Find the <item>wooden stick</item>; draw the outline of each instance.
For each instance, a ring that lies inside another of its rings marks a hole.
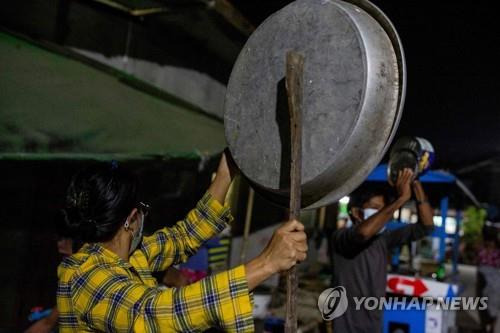
[[[318,221],[319,231],[323,231],[325,223],[326,215],[326,207],[321,207],[320,209],[319,207],[318,217]]]
[[[301,189],[302,135],[302,124],[301,113],[303,82],[303,75],[304,57],[295,51],[291,51],[287,53],[286,64],[286,87],[288,99],[288,107],[290,115],[291,145],[291,160],[290,183],[290,204],[289,219],[300,219],[301,197]],[[296,296],[296,292],[298,285],[296,270],[294,265],[287,273],[287,293],[286,310],[285,333],[295,333],[297,329]]]
[[[241,249],[240,254],[240,264],[244,264],[245,262],[246,257],[246,253],[248,242],[251,224],[252,215],[253,211],[254,195],[254,191],[250,186],[249,189],[247,204],[244,228],[244,232],[243,236]]]
[[[213,3],[213,6],[216,12],[226,19],[228,23],[232,25],[242,33],[247,36],[250,36],[255,29],[255,28],[237,8],[228,0],[219,0],[211,1],[209,0],[208,3]]]

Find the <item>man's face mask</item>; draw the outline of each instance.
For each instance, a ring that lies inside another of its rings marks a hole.
[[[377,213],[378,213],[378,210],[373,208],[367,208],[363,210],[364,218],[366,220]]]
[[[372,208],[367,208],[363,210],[364,218],[366,220],[372,216],[379,212],[379,210]],[[384,227],[383,227],[379,230],[377,234],[380,234],[384,232],[386,228],[385,224]]]

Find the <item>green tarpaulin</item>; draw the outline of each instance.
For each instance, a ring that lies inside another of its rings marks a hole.
[[[0,158],[84,158],[88,156],[132,156],[136,158],[155,156],[188,156],[211,155],[222,150],[225,143],[222,123],[180,103],[157,98],[123,83],[114,75],[59,54],[50,51],[4,33],[0,33]]]

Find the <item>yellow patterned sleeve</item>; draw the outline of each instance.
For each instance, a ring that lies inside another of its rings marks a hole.
[[[125,332],[132,330],[138,332],[202,332],[211,327],[218,327],[228,332],[253,332],[252,303],[251,295],[248,290],[244,265],[209,277],[191,285],[180,288],[161,289],[148,287],[133,280],[129,276],[114,274],[112,270],[99,268],[79,276],[74,280],[72,300],[77,317],[90,329],[102,331]]]
[[[149,266],[152,271],[162,271],[172,265],[184,262],[195,253],[202,244],[222,231],[233,219],[228,206],[223,206],[207,192],[199,202],[194,209],[189,212],[184,220],[178,222],[175,226],[161,229],[150,236],[143,238],[141,249],[147,258]]]

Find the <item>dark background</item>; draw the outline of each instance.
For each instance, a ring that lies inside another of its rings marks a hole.
[[[435,0],[374,1],[393,22],[400,35],[405,49],[408,72],[408,85],[405,108],[397,136],[416,135],[430,140],[438,153],[435,167],[451,170],[465,182],[482,202],[500,204],[500,113],[498,109],[499,45],[498,13],[492,8],[492,1],[482,0],[472,2]],[[223,83],[227,82],[234,62],[247,37],[220,16],[208,11],[207,6],[197,1],[187,1],[180,6],[178,1],[160,0],[156,2],[169,5],[169,14],[136,18],[89,0],[17,0],[4,5],[0,13],[0,28],[42,42],[94,51],[108,56],[124,54],[128,25],[132,24],[133,32],[129,47],[131,57],[198,70]],[[0,322],[11,329],[24,324],[30,307],[36,305],[48,306],[55,287],[55,272],[43,269],[49,264],[56,266],[58,261],[54,238],[53,214],[61,204],[70,175],[83,165],[81,161],[0,161],[2,201],[0,217],[5,242],[0,242],[2,253],[8,253],[0,272],[1,304]],[[150,191],[146,200],[152,203],[157,223],[170,223],[181,217],[194,203],[209,182],[210,168],[200,175],[197,162],[183,161],[143,165],[131,161],[131,166],[138,170]],[[248,20],[256,26],[270,14],[290,2],[273,0],[232,0],[234,4]],[[160,216],[169,216],[169,221],[162,221]]]
[[[393,22],[402,40],[406,55],[408,83],[405,108],[397,136],[415,135],[430,139],[437,152],[435,167],[453,171],[471,188],[481,202],[500,203],[500,169],[498,156],[500,152],[500,113],[497,109],[499,94],[496,82],[499,76],[498,61],[500,55],[498,46],[500,38],[496,24],[497,16],[491,1],[481,0],[473,2],[451,1],[411,0],[403,1],[373,0]],[[190,68],[206,73],[222,83],[227,82],[232,66],[247,37],[200,1],[183,1],[159,0],[155,3],[167,5],[170,13],[136,18],[92,1],[66,0],[24,0],[11,3],[0,12],[0,26],[36,39],[71,47],[95,51],[107,56],[124,54],[127,28],[132,23],[133,32],[129,47],[129,56],[158,63]],[[290,1],[270,0],[235,0],[231,3],[255,26],[276,10],[286,5]]]
[[[498,18],[497,13],[491,8],[492,3],[482,0],[473,2],[440,0],[398,1],[376,0],[372,2],[381,8],[392,21],[401,37],[406,55],[408,74],[408,86],[404,113],[397,135],[416,135],[427,138],[434,144],[438,154],[437,167],[459,169],[484,159],[498,156],[500,152],[500,113],[497,107],[499,100],[498,86],[500,33],[495,23]],[[290,2],[277,0],[259,1],[237,0],[233,1],[256,25],[271,13]]]

